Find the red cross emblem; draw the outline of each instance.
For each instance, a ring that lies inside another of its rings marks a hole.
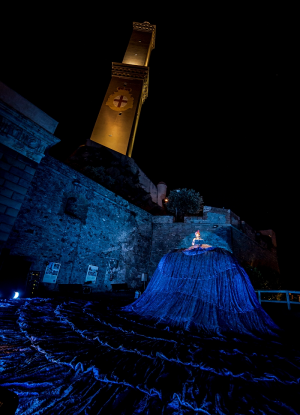
[[[122,95],[119,96],[118,96],[114,99],[113,103],[115,107],[123,107],[127,105],[128,101],[127,97]]]

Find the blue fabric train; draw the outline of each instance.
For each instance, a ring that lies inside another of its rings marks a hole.
[[[193,329],[206,332],[219,334],[229,332],[235,332],[247,334],[276,334],[279,328],[261,307],[249,278],[245,271],[239,264],[236,258],[228,251],[221,248],[197,245],[188,249],[173,250],[162,258],[146,290],[140,298],[122,310],[136,313],[143,317],[172,326],[176,326],[188,330]]]

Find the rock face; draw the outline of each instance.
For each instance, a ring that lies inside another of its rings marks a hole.
[[[60,270],[55,284],[47,283],[44,287],[51,290],[58,289],[58,284],[84,284],[89,264],[98,267],[96,282],[90,285],[94,291],[101,291],[110,290],[113,284],[126,284],[133,289],[140,284],[140,274],[147,273],[152,239],[152,215],[135,206],[88,178],[47,155],[42,161],[33,179],[12,233],[6,246],[10,251],[11,257],[18,256],[26,257],[27,261],[31,262],[31,270],[39,270],[44,274],[47,263],[51,262],[60,264]]]
[[[133,159],[99,144],[95,143],[87,139],[87,145],[82,146],[66,160],[66,164],[102,185],[106,188],[112,191],[131,203],[153,214],[164,214],[164,209],[161,203],[158,203],[158,189],[147,177],[136,164]]]

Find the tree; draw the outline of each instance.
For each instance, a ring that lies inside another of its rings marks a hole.
[[[192,189],[183,188],[183,189],[172,190],[168,197],[168,201],[166,205],[168,211],[176,215],[176,217],[182,219],[185,214],[197,214],[202,210],[203,200],[202,196],[199,193]]]

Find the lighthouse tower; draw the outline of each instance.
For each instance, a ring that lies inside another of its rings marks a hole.
[[[148,95],[149,75],[149,67],[148,67],[150,55],[155,46],[155,40],[156,26],[152,25],[148,22],[140,23],[134,22],[132,34],[122,63],[112,63],[112,77],[103,102],[91,136],[91,140],[127,156],[131,157],[136,132],[142,105]]]

